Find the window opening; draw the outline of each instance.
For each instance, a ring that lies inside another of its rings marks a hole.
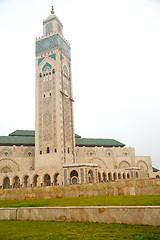
[[[8,152],[5,152],[5,156],[7,157],[8,156]]]
[[[31,152],[28,152],[28,156],[30,157],[31,156]]]
[[[50,150],[48,146],[47,149],[47,154],[50,153]]]

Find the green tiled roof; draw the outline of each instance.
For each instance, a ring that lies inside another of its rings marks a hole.
[[[17,130],[9,134],[9,136],[0,136],[0,145],[29,145],[34,146],[35,144],[35,131],[31,130]],[[110,147],[114,147],[112,146],[118,147],[118,146],[122,147],[126,146],[124,144],[113,139],[100,139],[86,138],[82,138],[79,135],[75,134],[75,145],[81,147],[86,146],[90,147],[99,146]]]
[[[158,172],[159,170],[153,167],[153,172]]]
[[[9,136],[22,136],[31,137],[35,137],[35,131],[31,130],[17,130],[9,134]]]
[[[85,138],[75,138],[76,146],[99,146],[114,147],[112,146],[119,147],[117,146],[123,147],[126,145],[113,139],[101,139]]]
[[[35,144],[35,137],[31,137],[17,136],[0,136],[0,145],[25,145],[34,146]]]
[[[82,137],[77,134],[75,134],[75,138],[80,138]]]

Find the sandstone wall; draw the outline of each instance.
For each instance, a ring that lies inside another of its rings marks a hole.
[[[131,180],[123,180],[115,182],[110,182],[95,184],[86,184],[72,185],[62,186],[42,187],[38,187],[6,189],[0,189],[0,200],[14,200],[27,199],[60,198],[85,197],[98,196],[105,196],[128,195],[160,195],[160,179],[133,179]]]
[[[58,221],[79,222],[90,222],[109,223],[113,223],[134,224],[132,225],[139,224],[156,226],[160,226],[160,207],[155,207],[131,206],[129,207],[71,207],[37,208],[28,208],[6,209],[0,209],[0,220],[27,220],[38,221],[36,220],[45,221]]]

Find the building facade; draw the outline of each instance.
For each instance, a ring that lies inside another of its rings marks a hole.
[[[53,8],[50,15],[43,22],[43,37],[36,39],[36,112],[35,131],[26,131],[18,130],[5,137],[0,137],[0,188],[29,187],[58,185],[77,184],[111,181],[115,181],[120,179],[124,179],[146,177],[153,177],[152,163],[150,157],[139,157],[135,156],[135,149],[130,147],[128,149],[124,144],[112,139],[85,139],[74,133],[74,126],[73,107],[72,86],[71,61],[70,45],[63,35],[63,25],[55,14]]]

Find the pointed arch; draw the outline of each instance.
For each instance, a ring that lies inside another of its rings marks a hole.
[[[90,169],[88,172],[88,181],[89,183],[93,183],[94,181],[93,175],[93,171]]]
[[[46,67],[50,68],[51,71],[52,66],[51,68],[51,63],[50,65],[47,61],[43,67],[42,66],[42,71],[43,73]]]
[[[5,167],[9,168],[11,172],[18,172],[19,170],[19,166],[14,160],[7,158],[8,159],[4,158],[6,159],[1,159],[0,162],[0,173],[3,171],[1,170],[5,168]]]
[[[121,161],[118,167],[118,168],[122,169],[120,168],[126,168],[130,167],[130,163],[128,161],[122,160],[124,161]]]
[[[43,175],[43,185],[46,186],[51,186],[51,179],[50,175],[46,173],[46,174]]]
[[[8,176],[6,176],[3,180],[3,188],[5,189],[10,188],[10,180]]]
[[[63,66],[63,71],[65,74],[65,75],[69,76],[69,72],[66,65]]]
[[[55,173],[53,179],[55,187],[57,185],[59,185],[58,179],[59,173]]]

